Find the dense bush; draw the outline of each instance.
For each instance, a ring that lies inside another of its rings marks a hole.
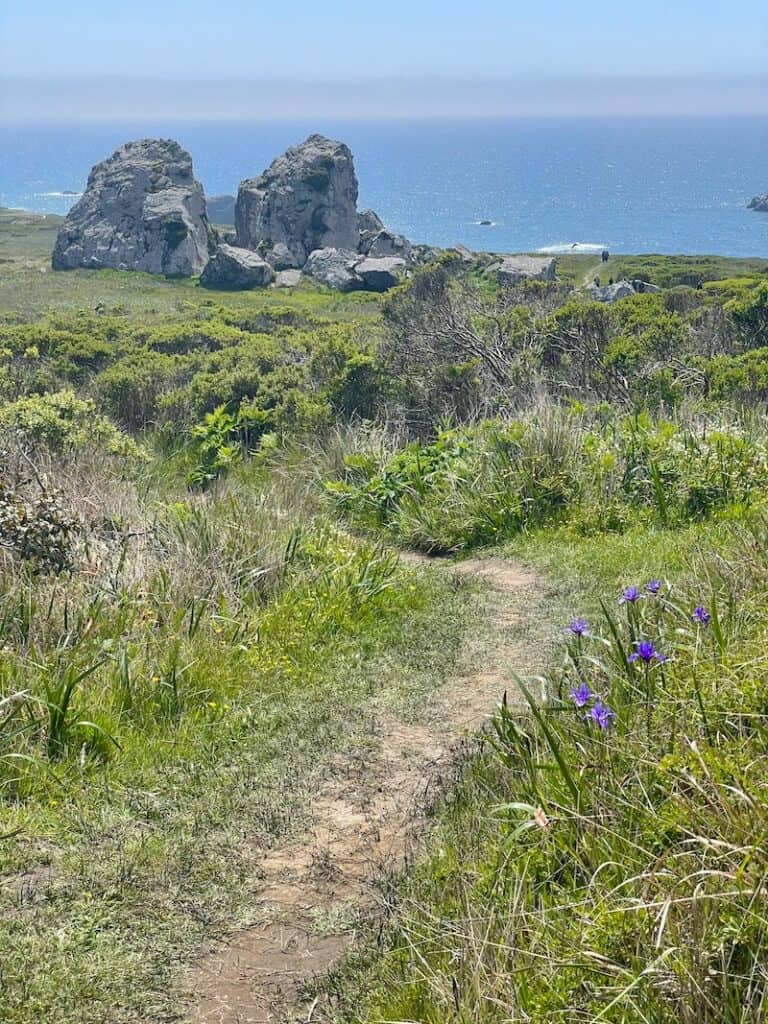
[[[500,540],[534,524],[565,520],[581,533],[621,530],[631,523],[656,522],[667,527],[710,515],[713,511],[759,499],[768,483],[768,446],[763,435],[755,436],[733,424],[721,428],[706,422],[684,426],[665,421],[654,422],[647,414],[623,418],[609,412],[603,422],[551,408],[531,416],[507,422],[487,421],[476,427],[444,430],[429,444],[413,442],[390,457],[363,453],[348,457],[345,479],[328,484],[329,490],[352,521],[372,529],[383,529],[399,542],[433,552],[463,550]]]

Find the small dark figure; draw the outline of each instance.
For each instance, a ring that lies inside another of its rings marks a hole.
[[[610,277],[609,280],[609,285],[613,285],[614,284],[614,280],[613,277]]]
[[[607,263],[610,255],[608,250],[606,249],[602,251],[601,255],[601,259],[603,263]]]
[[[594,285],[599,288],[601,285],[601,280],[599,275],[594,277]]]

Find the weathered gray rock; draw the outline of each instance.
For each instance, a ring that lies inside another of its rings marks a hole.
[[[367,255],[374,257],[398,257],[410,263],[412,257],[412,245],[405,236],[395,234],[384,228],[373,238],[367,249]]]
[[[276,287],[285,288],[291,288],[299,285],[303,277],[302,271],[295,269],[286,269],[277,272],[274,283]]]
[[[235,215],[238,245],[245,248],[259,249],[266,254],[281,243],[289,250],[292,267],[303,267],[312,251],[333,248],[355,251],[359,243],[358,217],[356,208],[358,187],[351,153],[347,145],[313,134],[301,145],[290,148],[259,177],[243,181],[239,189]]]
[[[386,229],[380,217],[373,210],[367,209],[358,213],[358,224],[359,236],[358,251],[363,254],[367,254],[373,241],[379,233]]]
[[[272,265],[275,270],[281,270],[290,269],[295,267],[295,260],[292,253],[284,243],[279,243],[264,252],[264,258]]]
[[[407,264],[404,259],[397,257],[387,257],[379,258],[367,257],[356,264],[354,271],[361,282],[363,290],[379,292],[385,292],[399,284],[407,269]]]
[[[768,212],[768,193],[764,194],[766,195],[754,197],[748,205],[748,209],[759,212]]]
[[[354,251],[326,247],[312,252],[309,257],[304,268],[304,272],[320,283],[337,290],[344,291],[350,291],[361,287],[362,282],[356,271],[356,267],[362,258]]]
[[[220,195],[206,198],[206,209],[209,220],[213,223],[223,225],[234,225],[235,204],[236,200],[234,196],[228,195]]]
[[[527,279],[546,281],[555,280],[556,264],[554,258],[548,257],[544,258],[528,256],[507,256],[503,260],[501,265],[497,272],[499,284],[510,285],[516,285]]]
[[[460,244],[458,244],[452,247],[452,251],[456,252],[464,262],[471,263],[475,261],[475,254],[466,247]]]
[[[266,287],[274,281],[275,273],[271,266],[255,252],[223,244],[217,248],[204,269],[200,279],[200,284],[208,288],[238,290]]]
[[[603,286],[599,286],[593,283],[586,288],[592,300],[604,303],[612,303],[632,296],[637,293],[630,282],[626,280],[622,280],[611,284]]]
[[[211,235],[202,187],[194,178],[191,156],[175,141],[146,139],[124,144],[111,157],[92,168],[83,197],[72,207],[57,237],[52,259],[53,270],[63,270],[81,267],[138,270],[170,276],[190,276],[200,273],[208,260]]]

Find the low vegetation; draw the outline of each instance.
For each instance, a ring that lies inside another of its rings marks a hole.
[[[0,285],[0,937],[4,950],[0,1006],[8,1024],[180,1019],[173,983],[212,931],[249,921],[262,853],[302,829],[314,791],[340,751],[361,756],[376,742],[376,718],[396,707],[416,719],[439,715],[438,690],[470,645],[475,621],[473,588],[404,564],[393,547],[453,556],[484,548],[541,566],[555,594],[544,630],[562,637],[562,656],[509,692],[486,740],[464,765],[457,789],[437,808],[421,863],[393,889],[379,930],[330,980],[338,1020],[708,1022],[758,1024],[768,1009],[766,670],[768,428],[763,407],[768,369],[768,284],[760,262],[615,257],[615,270],[665,287],[606,307],[573,293],[566,281],[500,290],[483,270],[445,259],[388,296],[336,295],[316,287],[209,297],[193,284],[108,272],[40,273],[46,227],[3,215],[0,233],[9,268]],[[590,269],[569,258],[566,277]]]

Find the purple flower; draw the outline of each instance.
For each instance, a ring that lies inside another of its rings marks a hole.
[[[593,694],[585,682],[581,682],[578,687],[576,687],[570,691],[570,697],[574,702],[576,707],[580,709],[584,708],[592,698]]]
[[[598,701],[589,711],[587,717],[595,721],[601,730],[608,728],[611,726],[616,717],[615,713]]]
[[[643,640],[636,643],[637,650],[629,655],[628,662],[634,662],[641,659],[647,665],[655,660],[660,663],[664,663],[667,660],[665,655],[655,649],[654,641]]]
[[[566,631],[579,638],[583,637],[589,634],[589,625],[587,619],[574,618]]]
[[[620,604],[628,603],[633,604],[638,601],[641,596],[640,590],[635,586],[631,586],[624,589],[621,597],[619,601]]]
[[[692,621],[702,625],[708,625],[711,621],[711,614],[702,606],[697,606],[694,611],[691,617]]]
[[[649,581],[645,586],[646,591],[653,595],[657,595],[660,591],[662,587],[662,582],[659,580],[654,578]]]

